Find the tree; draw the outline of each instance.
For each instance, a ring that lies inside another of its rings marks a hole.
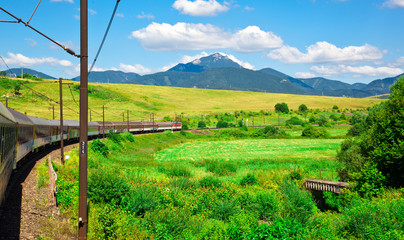
[[[382,174],[388,186],[397,187],[404,187],[404,119],[404,79],[402,76],[391,88],[390,100],[374,106],[370,111],[365,121],[360,122],[363,126],[364,130],[360,132],[358,137],[353,141],[348,144],[342,144],[340,152],[338,154],[337,159],[344,164],[344,169],[352,174],[355,181],[357,181],[359,188],[364,187],[359,184],[368,186],[375,185],[379,185],[369,181],[375,181],[368,177],[368,172],[373,172],[376,174]],[[363,159],[360,161],[353,164],[354,159]],[[356,157],[351,156],[354,151]],[[379,177],[375,179],[384,179]],[[355,164],[355,168],[351,167]]]
[[[301,104],[298,109],[299,112],[303,112],[303,113],[307,111],[308,111],[308,109],[306,105],[305,104]]]
[[[16,95],[20,95],[21,86],[18,84],[14,86],[14,94]]]
[[[336,105],[334,105],[332,109],[334,110],[338,110],[340,108]]]
[[[206,122],[204,121],[199,121],[198,123],[198,127],[199,129],[206,128]]]
[[[285,114],[289,113],[289,109],[287,104],[285,103],[277,103],[275,106],[275,111],[278,112],[287,113]]]
[[[0,71],[0,76],[6,76],[7,74],[7,72],[5,71]]]

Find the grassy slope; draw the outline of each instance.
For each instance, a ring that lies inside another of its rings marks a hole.
[[[361,99],[334,97],[330,97],[250,92],[216,90],[194,89],[121,84],[89,84],[91,92],[89,96],[89,106],[92,110],[92,120],[102,120],[102,105],[105,105],[106,121],[122,121],[122,112],[129,110],[130,120],[145,118],[149,118],[149,114],[154,112],[156,119],[182,113],[186,115],[230,112],[238,110],[258,111],[263,110],[273,110],[276,103],[286,102],[290,109],[297,109],[300,104],[304,103],[311,109],[329,109],[334,105],[338,105],[340,109],[352,109],[365,108],[380,102],[382,100],[366,98]],[[52,118],[52,105],[55,105],[55,113],[57,120],[59,115],[58,105],[34,94],[28,89],[23,87],[20,96],[10,96],[14,90],[0,87],[0,96],[9,95],[9,106],[18,111],[34,116],[46,118]],[[79,107],[73,100],[73,96],[78,103],[79,98],[78,83],[66,80],[65,83],[71,83],[72,93],[66,84],[63,88],[63,101],[66,107],[64,110],[65,118],[75,120],[79,118],[78,111]],[[59,85],[48,80],[43,81],[47,83],[40,83],[33,81],[27,85],[39,92],[55,100],[59,100]]]

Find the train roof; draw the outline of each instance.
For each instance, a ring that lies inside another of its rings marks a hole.
[[[32,121],[33,124],[38,125],[52,126],[56,126],[59,124],[57,124],[52,120],[46,119],[30,116],[27,117]]]
[[[19,112],[9,108],[10,109],[8,109],[11,114],[14,118],[14,122],[21,124],[28,125],[33,125],[33,123],[30,118],[22,113]]]
[[[10,120],[11,121],[15,122],[15,120],[13,116],[10,112],[8,108],[4,106],[4,104],[0,102],[0,115],[1,115]]]

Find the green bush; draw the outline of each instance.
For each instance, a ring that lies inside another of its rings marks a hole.
[[[311,126],[306,127],[302,132],[302,136],[304,137],[315,138],[328,138],[330,136],[328,132],[325,129],[321,128],[316,128],[310,125]]]
[[[118,173],[101,170],[93,172],[90,176],[88,184],[88,198],[95,203],[101,203],[121,205],[120,204],[123,198],[129,192],[130,188],[125,179],[118,175]]]
[[[239,210],[238,206],[236,205],[234,201],[227,199],[222,199],[214,205],[213,209],[213,213],[214,213],[213,217],[219,220],[226,221],[232,216],[238,212]]]
[[[249,173],[241,179],[240,184],[242,186],[250,185],[254,185],[258,183],[258,179],[257,178],[254,174]]]
[[[104,155],[102,156],[107,156],[109,154],[109,150],[107,145],[99,139],[95,139],[89,144],[90,146],[90,148],[94,153]]]
[[[159,166],[158,171],[164,173],[168,176],[173,177],[189,177],[192,175],[190,170],[187,168],[181,165],[176,164],[172,166],[162,167],[164,166]]]
[[[114,142],[115,143],[119,143],[123,141],[124,140],[122,136],[119,134],[111,131],[111,132],[108,133],[107,138],[108,139]]]
[[[135,142],[135,138],[132,133],[128,132],[123,133],[119,134],[122,136],[123,140],[131,142]]]
[[[287,104],[285,103],[277,103],[275,106],[275,111],[278,112],[285,113],[285,114],[289,113],[289,109]]]
[[[206,128],[206,126],[207,126],[205,121],[199,121],[198,124],[198,128],[201,129]]]
[[[178,178],[173,178],[171,182],[171,185],[174,187],[182,189],[186,189],[191,188],[195,186],[195,183],[188,178],[186,177],[182,177]]]
[[[286,121],[286,125],[302,125],[306,122],[302,120],[295,116],[294,116],[292,117]]]
[[[275,196],[273,192],[266,191],[262,191],[257,194],[255,201],[257,205],[257,211],[260,217],[260,219],[270,220],[274,220],[278,215],[280,210],[280,203],[279,199]]]
[[[294,219],[303,224],[318,210],[314,202],[310,193],[304,190],[299,189],[299,188],[293,181],[285,179],[281,186],[281,191],[284,197],[284,205],[286,212],[287,216],[289,216]]]
[[[214,187],[218,188],[221,187],[222,184],[220,180],[214,177],[210,176],[207,176],[203,178],[199,181],[199,186],[202,187],[208,188],[210,187]]]
[[[208,162],[206,167],[207,171],[217,174],[220,176],[222,176],[232,174],[236,172],[237,170],[237,166],[234,162],[224,161],[220,161],[214,160]]]
[[[223,120],[219,120],[216,125],[216,128],[227,128],[229,126],[228,122],[227,122]]]
[[[265,223],[257,225],[251,232],[247,238],[248,239],[303,239],[302,236],[304,232],[304,228],[302,224],[293,219],[289,218],[281,218],[276,220],[271,224],[265,224]]]
[[[145,186],[139,187],[135,190],[132,191],[126,196],[123,199],[122,205],[124,206],[124,209],[134,213],[139,216],[143,217],[146,213],[153,210],[157,208],[159,203],[159,196],[160,194],[157,188],[153,186],[149,186]]]
[[[166,209],[158,210],[146,213],[143,223],[146,228],[153,234],[155,239],[186,239],[191,237],[190,230],[189,228],[193,226],[193,222],[191,216],[189,212],[185,210],[177,208],[168,208]]]
[[[345,220],[342,230],[346,232],[350,236],[361,239],[403,239],[404,235],[404,223],[403,219],[404,213],[404,203],[402,200],[387,202],[380,200],[377,202],[371,202],[370,200],[356,199],[352,203],[343,213]],[[395,211],[392,209],[399,209],[399,211]]]

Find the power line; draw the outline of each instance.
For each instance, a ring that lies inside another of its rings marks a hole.
[[[115,16],[116,11],[120,0],[117,0],[116,4],[115,5],[115,9],[114,7],[113,13],[111,17],[107,28],[102,41],[100,45],[96,55],[90,68],[88,72],[88,76],[90,75],[93,68],[102,48],[109,31],[110,27]]]
[[[38,30],[31,26],[30,26],[28,22],[27,23],[22,20],[23,19],[18,18],[9,12],[4,9],[5,8],[0,7],[0,10],[4,11],[6,13],[17,20],[15,23],[21,23],[25,24],[25,25],[49,40],[62,48],[68,53],[79,58],[81,56],[77,54],[72,50],[54,40],[49,37]],[[5,22],[13,22],[11,21],[2,21]]]

